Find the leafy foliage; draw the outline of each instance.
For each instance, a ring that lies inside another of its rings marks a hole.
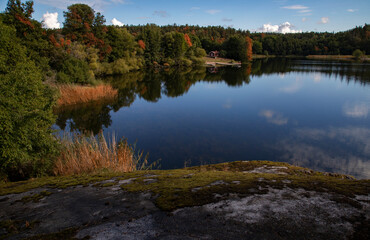
[[[1,174],[12,180],[25,178],[42,174],[48,171],[52,163],[50,156],[56,152],[56,143],[51,133],[51,126],[55,119],[52,113],[52,109],[54,102],[53,92],[48,87],[42,83],[42,73],[26,55],[26,51],[16,39],[16,31],[15,29],[5,25],[0,21],[0,94],[0,157],[1,155],[0,170]]]

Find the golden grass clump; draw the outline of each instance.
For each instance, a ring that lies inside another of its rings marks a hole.
[[[61,154],[55,163],[54,172],[55,175],[68,175],[90,173],[105,169],[115,172],[130,172],[144,168],[147,163],[147,156],[143,157],[143,152],[135,153],[135,147],[127,143],[125,139],[117,142],[113,134],[111,141],[108,144],[103,134],[101,132],[96,138],[93,134],[89,135],[83,135],[74,133],[76,134],[65,134],[61,140],[62,146]]]
[[[62,106],[71,105],[79,103],[85,103],[97,100],[104,99],[113,99],[117,97],[118,91],[109,85],[87,86],[83,86],[67,84],[59,85],[56,86],[60,93],[60,96],[57,102],[57,106]]]

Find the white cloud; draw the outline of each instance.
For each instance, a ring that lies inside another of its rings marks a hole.
[[[279,89],[279,91],[286,93],[295,93],[299,91],[303,86],[303,82],[299,79],[297,79],[294,83],[290,85]]]
[[[208,13],[213,15],[218,13],[222,11],[221,10],[211,9],[210,10],[206,10],[206,13]]]
[[[302,22],[306,22],[307,20],[307,18],[303,17],[302,20]]]
[[[288,118],[284,117],[281,113],[275,112],[271,110],[263,110],[258,114],[261,116],[265,118],[270,123],[281,126],[282,125],[286,125],[288,122]]]
[[[343,106],[343,112],[346,116],[354,118],[367,118],[370,112],[370,103],[367,103],[364,102],[360,103],[355,103],[351,104],[347,103]]]
[[[309,7],[302,5],[293,5],[289,6],[285,6],[280,8],[291,10],[298,11],[296,12],[300,15],[298,16],[307,16],[312,15],[312,11]]]
[[[223,18],[222,21],[225,22],[231,22],[234,20],[230,18]]]
[[[292,10],[304,10],[309,8],[307,6],[299,5],[293,5],[289,6],[285,6],[281,8]]]
[[[52,13],[46,12],[48,13],[43,14],[42,21],[42,26],[45,28],[55,29],[56,28],[60,28],[60,24],[58,20],[58,12]]]
[[[352,13],[358,11],[358,9],[347,9],[347,11]]]
[[[162,17],[163,18],[169,17],[169,16],[168,12],[163,10],[158,10],[160,11],[154,11],[153,15]]]
[[[329,18],[327,17],[322,17],[320,21],[319,20],[319,24],[325,24],[329,22]]]
[[[322,77],[320,73],[315,73],[313,77],[315,83],[317,83],[321,82],[322,78]]]
[[[119,26],[120,27],[124,26],[124,23],[121,22],[115,18],[114,17],[111,21],[112,25]]]
[[[292,29],[294,26],[288,22],[286,22],[280,25],[272,25],[268,23],[269,24],[264,24],[261,28],[257,29],[257,32],[266,32],[283,33],[299,33],[303,31],[301,30],[296,30]]]
[[[285,152],[280,160],[291,162],[301,166],[314,167],[315,170],[324,171],[331,169],[331,172],[347,173],[362,178],[370,178],[370,128],[353,127],[349,126],[344,128],[327,127],[323,129],[317,129],[305,128],[297,129],[277,143],[276,148]],[[348,149],[354,149],[349,152]],[[326,147],[330,144],[330,148]]]
[[[190,8],[190,11],[199,10],[200,10],[200,7],[194,7]]]
[[[231,100],[227,100],[223,105],[222,103],[222,108],[227,109],[231,109],[232,108],[232,104]]]

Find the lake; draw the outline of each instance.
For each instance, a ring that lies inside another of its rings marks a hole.
[[[240,160],[261,160],[280,161],[316,170],[349,174],[359,178],[370,178],[370,63],[322,61],[281,58],[256,60],[251,64],[241,67],[204,68],[155,70],[130,73],[123,76],[107,78],[119,92],[118,100],[112,102],[97,102],[65,108],[59,111],[55,128],[61,131],[92,131],[96,134],[102,130],[107,135],[114,133],[118,137],[125,137],[139,149],[149,153],[150,162],[160,159],[161,169],[182,168],[180,167]]]

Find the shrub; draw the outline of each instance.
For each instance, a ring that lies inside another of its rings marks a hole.
[[[361,50],[357,49],[353,52],[354,53],[352,55],[356,58],[354,59],[358,59],[357,60],[361,58],[364,54]]]
[[[52,157],[57,151],[57,144],[52,134],[51,126],[54,122],[54,117],[52,112],[52,108],[55,102],[54,93],[51,89],[42,83],[42,73],[35,65],[33,61],[26,57],[26,51],[17,41],[15,34],[15,30],[5,25],[0,22],[0,110],[0,174],[11,180],[19,180],[47,173],[52,166]]]
[[[62,65],[61,70],[57,75],[57,81],[61,83],[77,83],[84,84],[88,83],[92,80],[90,77],[88,64],[84,61],[76,58],[74,57],[70,57],[65,61],[64,61]]]
[[[194,52],[194,55],[197,57],[205,57],[207,54],[205,50],[201,48],[196,48]]]

